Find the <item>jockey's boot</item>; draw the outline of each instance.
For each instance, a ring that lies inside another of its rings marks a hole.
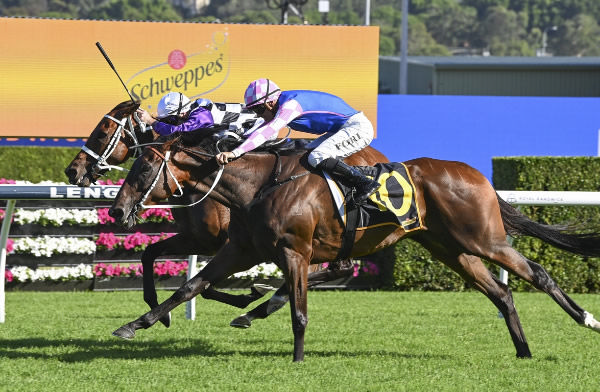
[[[333,158],[327,158],[319,164],[319,167],[332,175],[335,179],[340,181],[344,185],[355,188],[356,192],[353,197],[355,203],[360,204],[364,203],[370,195],[376,191],[381,186],[378,182],[367,177],[353,167],[348,165],[341,160]]]

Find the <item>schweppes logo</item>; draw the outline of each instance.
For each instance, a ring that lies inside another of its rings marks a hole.
[[[191,99],[204,95],[216,89],[223,84],[229,73],[229,58],[228,35],[227,31],[218,31],[213,34],[211,42],[206,44],[204,48],[195,53],[188,54],[181,50],[176,48],[165,54],[166,62],[150,66],[133,75],[126,83],[134,99],[141,101],[150,108],[155,108],[162,96],[171,91],[182,92]]]

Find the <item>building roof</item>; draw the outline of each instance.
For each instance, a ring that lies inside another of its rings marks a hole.
[[[445,68],[527,68],[531,67],[538,68],[600,68],[600,57],[548,56],[544,57],[489,56],[408,56],[408,63],[420,64],[433,66],[440,69]],[[400,62],[400,56],[380,56],[381,59]]]

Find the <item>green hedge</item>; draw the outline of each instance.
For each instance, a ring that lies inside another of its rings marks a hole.
[[[36,183],[42,181],[67,182],[68,180],[64,173],[64,171],[80,150],[80,148],[66,147],[33,147],[5,146],[0,148],[0,177],[7,179],[18,180],[24,180]],[[104,179],[108,179],[115,180],[124,177],[124,173],[117,171],[110,171]]]
[[[493,159],[493,181],[496,189],[507,190],[581,191],[600,191],[600,158],[594,157],[505,157]],[[539,240],[528,237],[514,238],[513,246],[526,257],[541,264],[561,287],[568,292],[595,293],[600,291],[600,259],[578,256],[555,248]],[[521,206],[520,210],[534,221],[547,224],[574,223],[585,223],[597,226],[600,221],[600,207],[590,206]],[[510,285],[514,290],[533,290],[530,285],[511,276]]]

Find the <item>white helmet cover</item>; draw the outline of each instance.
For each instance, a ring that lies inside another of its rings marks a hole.
[[[157,106],[157,110],[158,118],[163,118],[167,117],[171,115],[178,115],[185,112],[189,111],[190,98],[179,92],[170,92],[163,96],[159,102]]]

